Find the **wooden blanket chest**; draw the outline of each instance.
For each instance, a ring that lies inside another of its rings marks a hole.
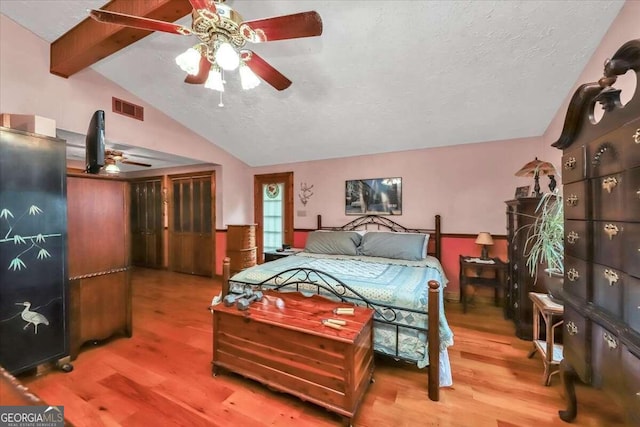
[[[335,302],[318,295],[307,297],[299,293],[280,293],[273,291],[265,291],[262,301],[253,302],[248,310],[240,311],[234,306],[217,305],[213,307],[213,375],[217,374],[219,368],[224,368],[260,382],[272,388],[289,393],[351,419],[354,415],[372,378],[374,366],[373,355],[373,333],[372,326],[373,310],[356,306],[353,316],[337,315],[332,312],[336,307],[354,307],[347,304]],[[338,318],[347,322],[341,330],[323,325],[322,319]],[[284,300],[284,308],[277,308],[276,298]]]

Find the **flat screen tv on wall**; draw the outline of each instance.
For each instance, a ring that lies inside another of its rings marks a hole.
[[[86,140],[86,173],[97,174],[104,165],[105,161],[104,157],[105,153],[105,112],[102,110],[96,110],[92,117],[87,131]]]

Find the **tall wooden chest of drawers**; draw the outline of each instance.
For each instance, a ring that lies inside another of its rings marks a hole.
[[[537,214],[536,209],[540,201],[540,197],[525,197],[505,202],[507,206],[507,236],[509,267],[507,277],[506,310],[507,316],[514,321],[517,337],[526,340],[533,340],[533,304],[529,297],[529,292],[544,293],[546,289],[542,280],[537,281],[532,277],[526,264],[526,258],[523,254],[528,233],[521,230],[533,223]]]
[[[575,93],[568,110],[562,135],[553,145],[563,150],[562,168],[565,215],[565,274],[563,292],[565,302],[564,321],[564,358],[561,364],[561,375],[569,401],[568,409],[560,412],[562,420],[571,421],[577,416],[577,403],[573,382],[575,377],[609,393],[625,410],[624,416],[629,425],[640,425],[640,83],[633,98],[622,109],[619,90],[612,87],[618,75],[634,70],[637,78],[640,68],[640,40],[633,40],[620,48],[611,61],[605,63],[605,77],[598,82],[582,85]],[[591,119],[594,106],[599,104],[606,110],[601,120],[595,124]]]
[[[257,259],[256,234],[256,224],[244,224],[242,225],[227,225],[227,255],[230,259],[231,274],[234,274],[247,268],[256,265]]]

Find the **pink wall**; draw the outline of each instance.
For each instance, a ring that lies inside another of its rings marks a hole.
[[[67,79],[49,74],[49,44],[0,13],[0,113],[37,115],[55,120],[58,128],[85,134],[91,114],[100,108],[106,112],[106,132],[107,140],[197,159],[203,162],[217,164],[217,216],[218,226],[231,222],[245,222],[253,215],[251,197],[252,175],[247,165],[131,94],[91,69],[86,69]],[[145,122],[134,120],[111,112],[112,95],[145,106]]]
[[[533,179],[515,177],[514,173],[529,161],[542,156],[543,149],[542,138],[524,138],[515,140],[500,141],[363,156],[287,164],[253,169],[256,174],[293,171],[296,192],[302,182],[312,185],[314,194],[305,206],[295,197],[295,228],[316,228],[316,214],[323,214],[323,224],[330,226],[339,226],[354,218],[344,215],[344,201],[345,181],[353,179],[391,177],[402,177],[403,203],[403,215],[397,219],[404,226],[428,228],[432,227],[435,213],[442,215],[442,232],[475,234],[480,231],[488,231],[494,234],[506,234],[505,201],[513,198],[516,186],[533,185]],[[545,159],[558,165],[559,151],[555,157]],[[544,176],[540,181],[543,188],[549,184]]]
[[[583,71],[572,89],[568,94],[564,102],[560,107],[556,115],[549,125],[543,136],[545,142],[544,146],[549,146],[559,138],[561,132],[569,102],[575,91],[581,84],[588,82],[596,82],[602,77],[604,61],[612,56],[622,44],[628,41],[640,38],[640,1],[627,0]],[[615,86],[623,90],[621,96],[623,102],[630,100],[635,87],[640,86],[626,76],[631,77],[632,71],[631,69],[624,78],[620,78]],[[556,150],[550,146],[548,150]]]

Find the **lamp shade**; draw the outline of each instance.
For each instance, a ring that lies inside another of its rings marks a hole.
[[[223,70],[228,71],[232,71],[238,68],[240,61],[238,54],[231,44],[224,42],[217,47],[215,54],[215,61]]]
[[[534,161],[531,161],[526,164],[519,170],[515,174],[515,176],[522,177],[533,177],[543,175],[556,175],[556,171],[554,167],[550,162],[542,161],[536,157]]]
[[[475,243],[481,245],[493,245],[494,243],[491,234],[487,232],[480,232],[477,237]]]
[[[199,71],[199,66],[201,54],[197,50],[193,48],[189,48],[184,52],[176,57],[175,61],[178,66],[184,71],[191,75],[197,75]]]

